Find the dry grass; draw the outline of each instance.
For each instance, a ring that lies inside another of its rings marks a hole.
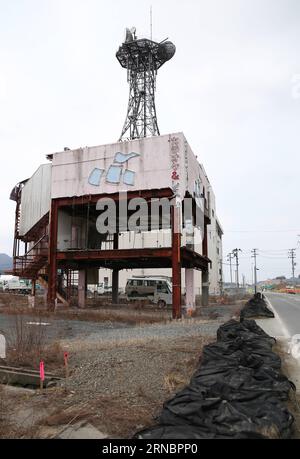
[[[18,366],[38,370],[40,362],[43,361],[44,362],[46,371],[54,372],[60,375],[64,370],[64,356],[63,358],[64,351],[60,343],[55,342],[40,348],[33,348],[30,350],[23,351],[20,355],[15,349],[9,349],[7,355],[6,364],[13,366]]]
[[[170,394],[176,392],[187,384],[188,382],[187,378],[183,376],[183,375],[179,373],[172,372],[164,376],[164,386],[165,388]]]
[[[158,323],[165,322],[169,320],[166,314],[161,313],[157,312],[150,312],[134,310],[128,310],[126,307],[122,310],[105,309],[95,311],[91,310],[83,311],[67,311],[59,313],[57,317],[65,319],[74,320],[88,321],[99,322],[117,322],[126,323],[130,325],[153,324]]]
[[[92,403],[86,404],[77,404],[65,409],[57,408],[54,413],[44,419],[40,422],[40,426],[55,427],[71,425],[83,420],[88,421],[102,432],[109,432],[110,437],[123,438],[131,438],[136,431],[151,425],[154,421],[154,417],[159,413],[160,405],[156,400],[156,402],[147,400],[143,403],[132,404],[123,398],[119,397],[105,396],[99,396],[95,395]],[[57,427],[55,437],[63,430]]]
[[[4,412],[5,414],[5,410],[4,393],[3,386],[0,386],[0,438],[4,438],[2,436],[3,432],[3,428],[5,423]]]
[[[91,412],[86,405],[81,406],[80,404],[76,406],[72,406],[64,410],[58,408],[50,415],[45,418],[45,419],[41,421],[41,424],[48,426],[52,426],[71,425],[76,423],[82,420],[88,420],[91,416]]]
[[[14,318],[14,323],[8,335],[8,347],[6,363],[9,365],[14,365],[36,369],[39,368],[40,361],[43,360],[48,370],[52,370],[62,367],[64,362],[63,357],[63,350],[59,342],[46,343],[44,328],[41,323],[41,316],[37,324],[38,325],[28,325],[27,323],[26,315],[22,314],[17,314]]]
[[[9,411],[9,406],[4,389],[4,386],[0,385],[0,439],[12,438],[16,438],[17,432],[17,430],[7,418],[7,414]]]
[[[16,305],[13,307],[9,307],[9,306],[1,308],[0,313],[17,316],[21,315],[25,316],[36,317],[40,319],[54,319],[73,320],[99,322],[114,322],[125,323],[129,325],[135,325],[165,323],[169,321],[171,316],[171,312],[154,311],[148,310],[150,311],[140,310],[137,306],[136,309],[131,309],[125,304],[123,309],[116,309],[115,307],[98,310],[93,309],[79,310],[70,309],[68,310],[59,310],[52,312],[41,309],[30,310],[21,306]]]

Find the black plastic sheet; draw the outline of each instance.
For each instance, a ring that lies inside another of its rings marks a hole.
[[[265,439],[268,438],[261,434],[250,432],[241,432],[233,433],[230,435],[225,435],[217,434],[213,432],[209,429],[196,427],[190,425],[186,425],[170,426],[163,425],[161,426],[155,426],[151,428],[147,429],[136,434],[135,439],[176,439],[180,440],[189,439],[199,440],[204,439]]]
[[[264,296],[260,293],[257,293],[249,300],[241,311],[240,317],[242,322],[245,318],[258,318],[263,317],[274,318],[274,315],[272,311],[267,307],[267,303]]]
[[[219,397],[206,398],[195,391],[188,387],[171,400],[165,404],[159,420],[160,426],[169,425],[180,426],[184,425],[193,426],[197,426],[202,430],[207,430],[212,433],[230,437],[242,432],[250,432],[253,434],[259,434],[273,438],[287,438],[290,434],[290,428],[293,422],[293,418],[283,403],[274,398],[266,398],[258,396],[253,400],[242,401],[236,400],[226,400]]]
[[[159,425],[142,431],[136,434],[136,438],[149,439],[258,438],[290,438],[294,418],[282,402],[287,400],[291,389],[295,390],[295,385],[280,372],[281,362],[280,357],[271,350],[276,340],[268,335],[258,326],[254,320],[244,320],[240,322],[231,320],[219,328],[217,334],[217,342],[204,347],[199,366],[192,377],[189,385],[165,403],[158,419]]]
[[[235,320],[231,320],[220,326],[217,332],[217,341],[226,341],[231,340],[237,338],[243,338],[246,340],[257,340],[261,339],[261,341],[268,342],[272,346],[276,343],[276,339],[268,335],[262,328],[258,326],[255,320],[249,319],[240,322]]]

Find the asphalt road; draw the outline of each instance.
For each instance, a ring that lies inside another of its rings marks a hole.
[[[300,334],[300,295],[285,294],[275,293],[264,293],[268,299],[277,315],[283,329],[285,335],[291,337],[296,334]]]

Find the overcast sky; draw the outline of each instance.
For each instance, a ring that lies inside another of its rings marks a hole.
[[[138,36],[149,36],[149,7],[153,6],[153,38],[160,41],[168,37],[177,45],[176,56],[159,71],[156,97],[159,127],[162,134],[183,131],[193,150],[205,167],[217,198],[217,212],[224,231],[224,256],[234,248],[242,248],[241,271],[251,282],[251,265],[250,250],[255,247],[261,250],[259,258],[260,278],[291,274],[291,265],[287,257],[287,249],[297,247],[297,236],[300,232],[299,200],[300,144],[300,0],[186,0],[182,1],[156,0],[0,0],[0,103],[1,201],[0,252],[11,254],[15,204],[9,198],[10,191],[17,182],[30,176],[45,159],[46,154],[61,150],[66,146],[71,148],[115,142],[119,137],[126,114],[128,91],[126,71],[119,66],[115,54],[124,37],[125,27],[136,26]],[[225,279],[229,279],[228,268],[225,264]]]

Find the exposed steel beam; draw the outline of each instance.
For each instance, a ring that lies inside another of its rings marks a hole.
[[[57,203],[58,207],[61,207],[73,205],[83,205],[89,203],[97,203],[99,199],[104,199],[108,198],[117,201],[124,199],[124,194],[117,192],[119,193],[106,194],[88,195],[77,197],[70,197],[56,198],[55,200]],[[162,188],[164,189],[147,190],[131,191],[127,192],[127,199],[131,199],[139,197],[149,200],[152,198],[157,198],[172,197],[174,192],[169,188]]]
[[[172,255],[172,248],[145,248],[143,249],[134,249],[102,250],[65,251],[61,252],[57,252],[56,260],[117,260],[128,259],[151,258],[170,258]]]

